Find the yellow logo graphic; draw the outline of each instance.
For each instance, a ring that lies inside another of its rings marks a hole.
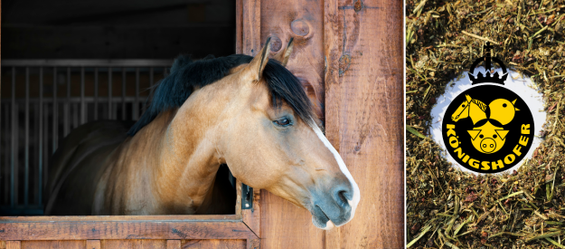
[[[509,131],[495,125],[490,122],[490,120],[495,120],[502,125],[505,125],[509,123],[514,119],[516,111],[520,110],[514,106],[517,100],[511,102],[506,99],[501,98],[493,100],[488,106],[480,100],[471,98],[469,95],[465,95],[466,99],[457,109],[451,117],[454,122],[467,118],[470,118],[475,126],[480,121],[487,119],[487,112],[490,111],[490,114],[486,123],[479,127],[475,127],[471,130],[467,130],[470,136],[473,147],[478,151],[482,153],[489,154],[499,151],[503,146],[506,140],[506,136]]]

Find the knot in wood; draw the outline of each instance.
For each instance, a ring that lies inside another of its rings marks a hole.
[[[309,26],[307,22],[303,20],[299,19],[298,20],[294,20],[291,24],[291,28],[293,32],[297,35],[301,36],[305,36],[309,34]]]
[[[278,36],[274,35],[276,36],[271,36],[271,52],[278,52],[282,47],[282,43],[281,39]]]

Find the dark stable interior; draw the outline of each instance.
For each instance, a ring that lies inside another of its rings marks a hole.
[[[2,6],[1,60],[62,59],[156,60],[161,59],[172,60],[180,54],[190,54],[195,60],[212,54],[217,57],[235,54],[235,0],[170,0],[150,1],[128,0],[89,0],[81,1],[59,0],[3,0]],[[28,137],[28,153],[25,153],[25,105],[19,104],[13,116],[10,104],[12,97],[12,69],[15,73],[15,95],[17,103],[24,103],[26,94],[25,77],[25,67],[14,67],[2,65],[0,119],[0,215],[43,215],[43,207],[40,200],[41,190],[38,179],[46,175],[45,169],[40,176],[38,169],[40,160],[47,169],[52,152],[51,130],[57,129],[59,142],[63,137],[63,103],[59,109],[59,127],[52,128],[53,116],[49,116],[53,105],[45,102],[42,114],[37,111],[39,105],[32,100],[29,108]],[[52,98],[56,84],[59,101],[67,97],[67,84],[71,98],[80,98],[80,68],[70,68],[67,75],[66,68],[58,69],[56,76],[51,67],[44,67],[43,99]],[[124,75],[116,68],[114,72],[113,99],[122,96],[121,89],[125,89],[127,97],[135,95],[135,68],[124,68]],[[236,194],[234,180],[226,166],[222,165],[216,177],[216,182],[221,184],[217,191],[221,191],[231,202],[229,214],[235,213]],[[86,68],[85,95],[92,98],[95,91],[102,95],[109,91],[107,70],[100,68],[99,89],[94,91],[94,68]],[[39,98],[39,67],[29,67],[29,96],[31,100]],[[93,103],[87,103],[87,122],[107,117],[103,103],[95,108]],[[149,71],[142,68],[140,74],[140,96],[143,103],[149,94]],[[134,104],[129,103],[117,107],[114,119],[129,119]],[[41,114],[44,118],[44,147],[38,146],[38,121]],[[167,68],[155,68],[155,83],[168,73]],[[79,106],[72,103],[68,107],[72,115]],[[77,120],[70,120],[70,129],[77,127]],[[40,159],[38,150],[45,151]],[[13,163],[16,172],[10,171]],[[29,169],[24,168],[27,159]],[[16,131],[11,128],[15,121]],[[17,147],[15,154],[12,147]]]

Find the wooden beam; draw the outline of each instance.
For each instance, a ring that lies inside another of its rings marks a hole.
[[[347,1],[343,0],[325,0],[325,55],[328,61],[326,73],[325,95],[326,111],[326,134],[329,140],[340,153],[360,188],[361,199],[354,218],[351,222],[336,230],[327,232],[326,237],[326,248],[402,248],[404,244],[404,184],[403,171],[404,156],[403,65],[403,30],[402,1],[366,0]]]
[[[6,222],[0,222],[0,237],[4,240],[62,240],[117,239],[247,239],[258,237],[240,220],[213,221],[167,220],[134,220],[112,221],[86,221],[60,220],[54,219],[50,221]]]

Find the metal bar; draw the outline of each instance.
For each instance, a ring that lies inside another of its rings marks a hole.
[[[122,120],[125,120],[126,118],[125,104],[126,90],[126,67],[122,68]]]
[[[58,85],[57,78],[57,67],[53,67],[53,120],[52,118],[53,126],[53,153],[56,151],[58,143],[58,115],[57,94]]]
[[[133,104],[132,113],[132,120],[137,120],[139,115],[139,92],[140,88],[139,83],[140,85],[139,78],[139,68],[136,68],[135,73],[136,73],[135,78],[136,81],[135,86],[135,100]]]
[[[17,136],[18,132],[17,123],[17,109],[15,100],[16,98],[16,74],[15,67],[12,67],[12,106],[11,104],[12,110],[12,122],[11,133],[12,137],[11,142],[11,155],[10,186],[11,186],[10,193],[10,204],[12,208],[16,206],[16,195],[15,190],[16,184],[15,173],[16,169],[17,151],[18,150],[16,142],[17,142]]]
[[[112,112],[112,102],[112,69],[110,66],[108,69],[108,112],[108,119],[113,119]]]
[[[81,86],[80,91],[81,96],[80,111],[80,123],[81,125],[85,123],[86,123],[86,105],[84,101],[85,93],[85,76],[84,67],[81,67]]]
[[[150,67],[149,72],[149,90],[150,92],[148,97],[145,102],[143,106],[143,112],[145,112],[150,102],[149,101],[150,98],[152,97],[154,89],[153,90],[154,80],[154,68],[152,67]]]
[[[42,189],[43,167],[42,161],[43,157],[43,103],[43,67],[40,67],[39,70],[39,107],[39,136],[38,134],[39,140],[38,171],[38,204],[41,205],[42,203]]]
[[[64,125],[64,136],[62,137],[65,137],[69,134],[70,130],[69,114],[70,110],[70,104],[68,103],[71,95],[71,72],[70,67],[67,67],[67,83],[66,81],[67,87],[67,101],[64,105],[64,121],[63,119]]]
[[[80,113],[80,104],[74,104],[73,106],[72,104],[71,114],[73,118],[73,124],[72,128],[74,129],[78,127],[80,124],[79,125]]]
[[[10,175],[10,156],[8,156],[10,153],[11,147],[8,143],[8,137],[6,137],[5,141],[5,145],[3,148],[5,149],[4,154],[5,155],[4,160],[5,165],[4,170],[5,179]],[[9,117],[10,119],[10,108],[12,108],[8,105],[4,105],[4,126],[6,130],[8,130],[10,126]],[[9,186],[10,181],[4,180],[4,203],[9,203],[10,191],[10,184]]]
[[[95,97],[94,108],[94,120],[98,120],[98,83],[98,68],[95,68],[94,77],[94,93]]]
[[[45,66],[56,67],[147,67],[151,66],[158,67],[168,67],[173,64],[173,60],[167,59],[127,59],[115,60],[93,59],[23,59],[2,59],[2,66],[9,66],[22,67],[27,66],[34,67]]]
[[[29,203],[29,93],[29,67],[25,67],[25,100],[26,98],[25,107],[25,139],[24,141],[25,147],[24,151],[25,155],[25,162],[24,166],[25,171],[24,180],[24,206],[28,207]]]
[[[49,127],[48,122],[50,117],[49,112],[44,112],[45,123],[44,130],[44,142],[45,144],[43,152],[43,174],[41,177],[46,180],[49,164],[48,165],[49,160]],[[42,203],[38,203],[41,204],[42,206]],[[42,194],[42,193],[43,192],[39,193]]]

